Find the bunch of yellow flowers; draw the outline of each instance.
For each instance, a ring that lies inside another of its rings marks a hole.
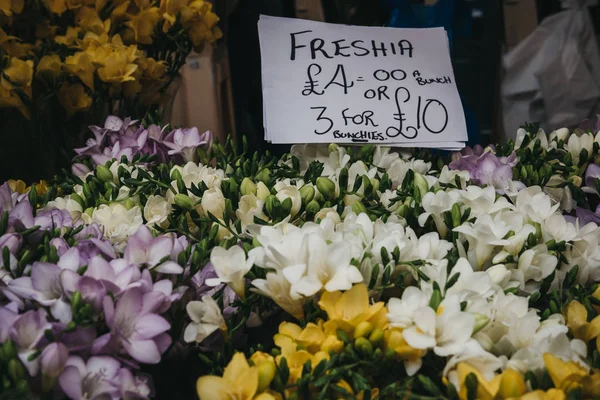
[[[146,111],[159,107],[167,100],[164,94],[193,48],[199,52],[206,43],[213,43],[222,36],[217,24],[219,19],[212,11],[212,3],[202,0],[71,0],[0,0],[0,108],[17,108],[25,117],[43,122],[47,115],[57,115],[53,104],[60,104],[67,120],[77,113],[92,113],[99,120],[109,112],[143,117]]]

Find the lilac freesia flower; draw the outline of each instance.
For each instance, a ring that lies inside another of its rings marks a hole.
[[[147,311],[143,293],[141,288],[132,288],[121,295],[115,304],[110,296],[104,298],[103,307],[107,325],[110,329],[110,332],[98,338],[91,349],[95,353],[101,353],[107,351],[118,351],[122,349],[138,362],[153,364],[160,362],[161,354],[168,346],[167,340],[168,336],[165,332],[170,329],[170,325],[163,317]]]
[[[97,356],[91,357],[86,363],[80,356],[73,356],[68,359],[64,372],[60,375],[59,380],[60,387],[68,397],[74,400],[113,399],[119,398],[119,390],[115,380],[120,368],[120,363],[113,358],[104,356]]]
[[[577,129],[579,129],[585,132],[591,132],[592,134],[596,134],[600,129],[600,116],[598,113],[595,117],[588,119],[583,120],[578,126]]]
[[[121,368],[117,376],[116,382],[118,383],[119,390],[121,398],[135,400],[147,399],[154,394],[149,384],[149,378],[137,376],[134,376],[130,370],[126,368]]]
[[[28,371],[31,376],[36,376],[39,369],[39,358],[29,361],[29,357],[37,351],[37,347],[44,336],[44,330],[51,329],[52,325],[47,320],[46,311],[43,309],[29,311],[21,315],[14,321],[10,330],[10,338],[16,345],[18,349],[18,356]]]
[[[0,308],[0,342],[6,341],[9,337],[10,332],[13,324],[19,317],[18,310],[18,304],[13,302],[6,305]]]
[[[50,307],[51,314],[61,322],[68,322],[72,319],[71,306],[64,295],[60,277],[63,269],[57,265],[44,262],[37,262],[32,265],[31,272],[31,276],[24,276],[11,281],[8,286],[10,291],[24,299],[31,299],[36,301],[42,305]]]
[[[62,343],[54,342],[45,347],[40,356],[41,371],[43,376],[46,376],[54,378],[59,376],[62,372],[65,366],[69,356],[69,352],[66,346]]]
[[[200,147],[210,148],[211,145],[212,147],[213,135],[211,131],[207,131],[201,135],[196,127],[183,129],[177,129],[168,134],[163,142],[163,144],[169,148],[168,154],[172,156],[177,155],[181,156],[184,162],[197,162],[198,157],[196,150]]]
[[[587,193],[593,193],[598,194],[596,187],[596,180],[600,178],[600,166],[593,163],[590,163],[585,173],[584,179],[585,186],[581,189]]]
[[[145,225],[141,225],[137,232],[128,239],[124,254],[124,258],[131,263],[139,265],[147,265],[155,271],[160,273],[171,274],[179,274],[183,272],[183,268],[175,262],[170,260],[161,261],[167,257],[171,257],[174,249],[176,240],[174,235],[164,235],[154,238],[149,228]]]
[[[23,241],[22,236],[17,233],[6,233],[0,237],[0,253],[5,246],[9,249],[10,253],[16,255],[21,248]]]
[[[475,153],[464,156],[454,161],[449,165],[450,169],[465,171],[469,172],[472,183],[480,185],[490,185],[501,191],[507,188],[512,180],[512,169],[518,162],[516,154],[514,152],[508,157],[503,157],[499,158],[490,151],[488,151],[479,156]]]
[[[73,228],[73,221],[70,213],[65,209],[51,208],[51,209],[40,211],[37,214],[34,219],[34,225],[40,226],[40,230],[44,230],[68,228]]]
[[[600,226],[600,204],[594,212],[580,207],[576,207],[575,212],[576,210],[576,217],[579,221],[579,226],[583,226],[587,224],[592,222]]]

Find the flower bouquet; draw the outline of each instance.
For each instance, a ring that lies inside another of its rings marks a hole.
[[[9,0],[0,3],[0,118],[6,152],[1,157],[10,160],[2,170],[22,174],[28,172],[19,162],[20,158],[28,160],[31,178],[43,173],[50,177],[62,167],[68,167],[72,148],[83,144],[87,125],[101,123],[109,114],[136,115],[147,119],[160,120],[170,110],[178,85],[178,73],[192,49],[200,51],[205,44],[215,42],[222,34],[217,26],[218,18],[211,10],[212,4],[205,0],[97,1],[61,0]],[[32,160],[28,155],[32,153],[38,156]],[[22,150],[22,154],[14,154],[15,150]]]
[[[399,150],[369,145],[358,147],[298,145],[282,158],[237,149],[231,142],[213,144],[211,134],[192,129],[171,129],[110,116],[102,127],[92,126],[93,137],[77,153],[70,173],[27,187],[22,181],[8,181],[0,189],[0,398],[141,399],[145,398],[256,399],[592,399],[600,397],[600,230],[599,223],[600,161],[598,128],[592,121],[573,131],[563,129],[547,133],[530,124],[519,130],[516,141],[494,147],[467,149],[448,158],[425,150]]]

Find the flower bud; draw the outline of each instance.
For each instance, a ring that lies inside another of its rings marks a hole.
[[[326,199],[333,199],[335,196],[335,183],[330,179],[326,177],[320,177],[316,179],[316,184],[319,191]]]
[[[42,352],[40,358],[42,375],[52,377],[56,377],[60,375],[67,361],[69,354],[67,347],[61,343],[55,342],[48,345]]]
[[[379,180],[375,178],[371,178],[370,181],[372,186],[372,190],[375,192],[379,190],[379,184],[380,184]]]
[[[11,340],[6,340],[2,346],[2,352],[5,359],[5,361],[7,361],[17,356],[17,349],[13,341]]]
[[[267,186],[262,182],[258,182],[256,186],[257,188],[257,192],[256,194],[258,199],[264,201],[270,194],[270,192]]]
[[[258,392],[261,392],[267,389],[275,376],[276,370],[275,364],[273,360],[269,361],[265,361],[259,364],[259,373]]]
[[[306,210],[308,214],[313,215],[317,214],[320,210],[320,206],[318,202],[314,200],[313,200],[306,206]]]
[[[21,379],[25,376],[25,371],[23,366],[17,359],[13,358],[8,363],[8,373],[11,379],[15,382]]]
[[[568,179],[577,187],[581,187],[582,182],[582,178],[580,176],[576,175],[572,176]]]
[[[344,347],[344,343],[334,335],[330,335],[322,342],[321,347],[321,351],[328,352],[326,353],[330,353],[332,352],[337,353],[341,352]]]
[[[174,203],[182,209],[190,211],[194,209],[194,204],[190,197],[184,194],[180,193],[176,195],[174,199]]]
[[[103,165],[98,165],[96,168],[96,175],[100,181],[105,182],[113,182],[113,174],[110,170],[110,169]]]
[[[335,144],[336,143],[332,143],[328,145],[328,150],[330,153],[339,151],[339,145]]]
[[[124,201],[123,202],[123,206],[128,210],[132,209],[136,204],[129,198],[128,198]]]
[[[417,188],[422,199],[428,191],[429,187],[427,182],[423,175],[422,175],[418,173],[414,173],[414,184]]]
[[[377,328],[373,330],[369,336],[369,341],[375,346],[377,346],[383,341],[384,337],[384,331],[381,329]]]
[[[409,208],[407,205],[403,204],[398,208],[397,213],[400,217],[405,218],[409,213]]]
[[[307,204],[311,202],[314,197],[315,193],[315,190],[313,186],[309,184],[304,186],[300,189],[300,193],[302,200],[302,204]]]
[[[354,341],[354,346],[361,355],[366,356],[371,354],[373,350],[373,349],[372,345],[370,341],[363,337],[360,337]]]
[[[513,369],[507,369],[502,373],[502,377],[500,383],[500,387],[497,396],[504,399],[521,397],[527,390],[526,384],[521,374]]]
[[[367,321],[363,321],[357,325],[354,331],[354,337],[357,338],[362,337],[366,337],[371,333],[373,329],[373,325],[369,322]]]
[[[473,330],[473,334],[477,333],[487,325],[489,321],[489,317],[483,314],[478,313],[474,313],[472,314],[475,318],[475,324]]]
[[[71,192],[70,198],[75,201],[84,209],[86,208],[85,202],[82,197],[78,194],[74,192],[72,194]]]
[[[85,209],[84,213],[90,217],[94,216],[93,215],[94,209],[95,211],[94,207],[87,207],[89,208]]]
[[[270,169],[266,168],[260,171],[260,172],[256,177],[257,180],[263,182],[265,185],[269,183],[271,175]]]
[[[71,168],[71,173],[72,171],[73,175],[77,176],[81,178],[91,172],[89,168],[84,164],[80,163],[74,163]]]
[[[273,217],[273,211],[280,207],[280,203],[276,196],[274,195],[270,195],[266,198],[265,202],[265,206],[266,210],[269,215],[269,216]]]
[[[172,181],[184,180],[183,179],[183,178],[179,169],[175,168],[171,171],[170,177]]]
[[[240,190],[243,196],[244,195],[250,195],[248,194],[256,195],[257,193],[257,187],[254,183],[250,178],[246,177],[247,178],[244,178],[241,184]]]
[[[366,213],[367,211],[366,207],[364,205],[361,201],[356,201],[352,206],[352,211],[357,214]]]

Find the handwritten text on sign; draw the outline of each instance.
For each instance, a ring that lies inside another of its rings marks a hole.
[[[259,28],[262,60],[265,125],[267,139],[277,143],[359,142],[394,143],[455,143],[467,140],[463,111],[456,87],[450,59],[446,33],[443,29],[405,29],[345,26],[291,19],[260,16]]]

